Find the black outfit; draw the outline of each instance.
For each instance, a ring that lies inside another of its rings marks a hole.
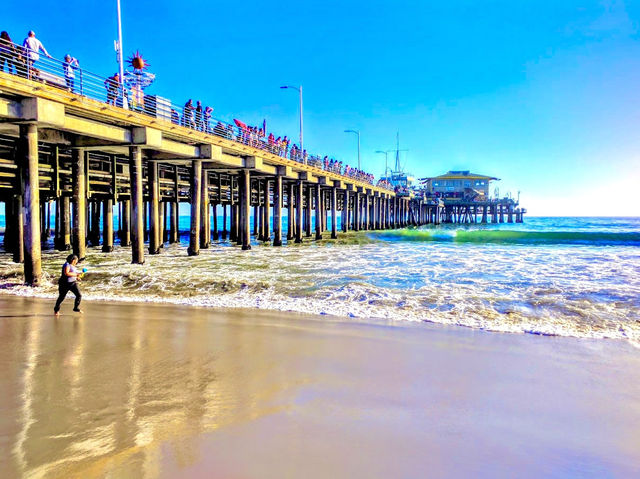
[[[69,281],[70,278],[64,273],[67,263],[64,264],[62,270],[62,274],[59,280],[59,296],[57,300],[54,308],[54,312],[59,313],[60,307],[66,296],[70,290],[75,296],[74,311],[79,311],[79,308],[82,296],[78,288],[77,282],[74,277],[72,282]]]

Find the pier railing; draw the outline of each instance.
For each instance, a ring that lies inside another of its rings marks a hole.
[[[166,98],[144,93],[145,72],[126,72],[125,81],[121,82],[113,77],[104,77],[55,58],[49,58],[39,52],[39,59],[34,62],[27,61],[22,45],[3,42],[0,46],[0,55],[8,60],[8,72],[24,79],[48,85],[64,92],[107,103],[115,107],[148,115],[158,120],[223,138],[260,149],[281,157],[319,168],[333,173],[374,185],[373,176],[355,169],[339,166],[337,161],[331,164],[324,161],[321,156],[306,154],[290,143],[278,142],[268,137],[266,132],[259,127],[252,127],[239,120],[234,120],[234,125],[214,117],[205,110],[207,105],[202,105],[202,110],[196,110],[196,104],[180,106]],[[3,62],[2,69],[7,63]]]

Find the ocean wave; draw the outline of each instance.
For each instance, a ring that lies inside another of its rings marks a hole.
[[[577,231],[537,231],[513,230],[464,229],[405,229],[371,233],[372,238],[396,241],[478,243],[501,244],[550,245],[560,244],[575,245],[616,246],[640,246],[640,233],[632,232],[599,232]]]

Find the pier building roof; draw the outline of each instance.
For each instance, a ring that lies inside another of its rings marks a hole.
[[[438,179],[474,179],[491,181],[494,180],[499,181],[500,179],[496,177],[484,175],[473,173],[467,170],[457,171],[459,170],[453,170],[438,176],[421,178],[421,181],[425,182],[423,181]]]

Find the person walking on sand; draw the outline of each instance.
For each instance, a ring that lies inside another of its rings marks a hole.
[[[82,273],[76,267],[79,258],[74,254],[68,256],[62,268],[62,274],[58,281],[59,287],[59,296],[54,307],[54,315],[59,316],[60,307],[68,292],[71,291],[75,296],[74,309],[72,310],[81,314],[80,305],[82,296],[78,288],[78,281],[82,278]]]

